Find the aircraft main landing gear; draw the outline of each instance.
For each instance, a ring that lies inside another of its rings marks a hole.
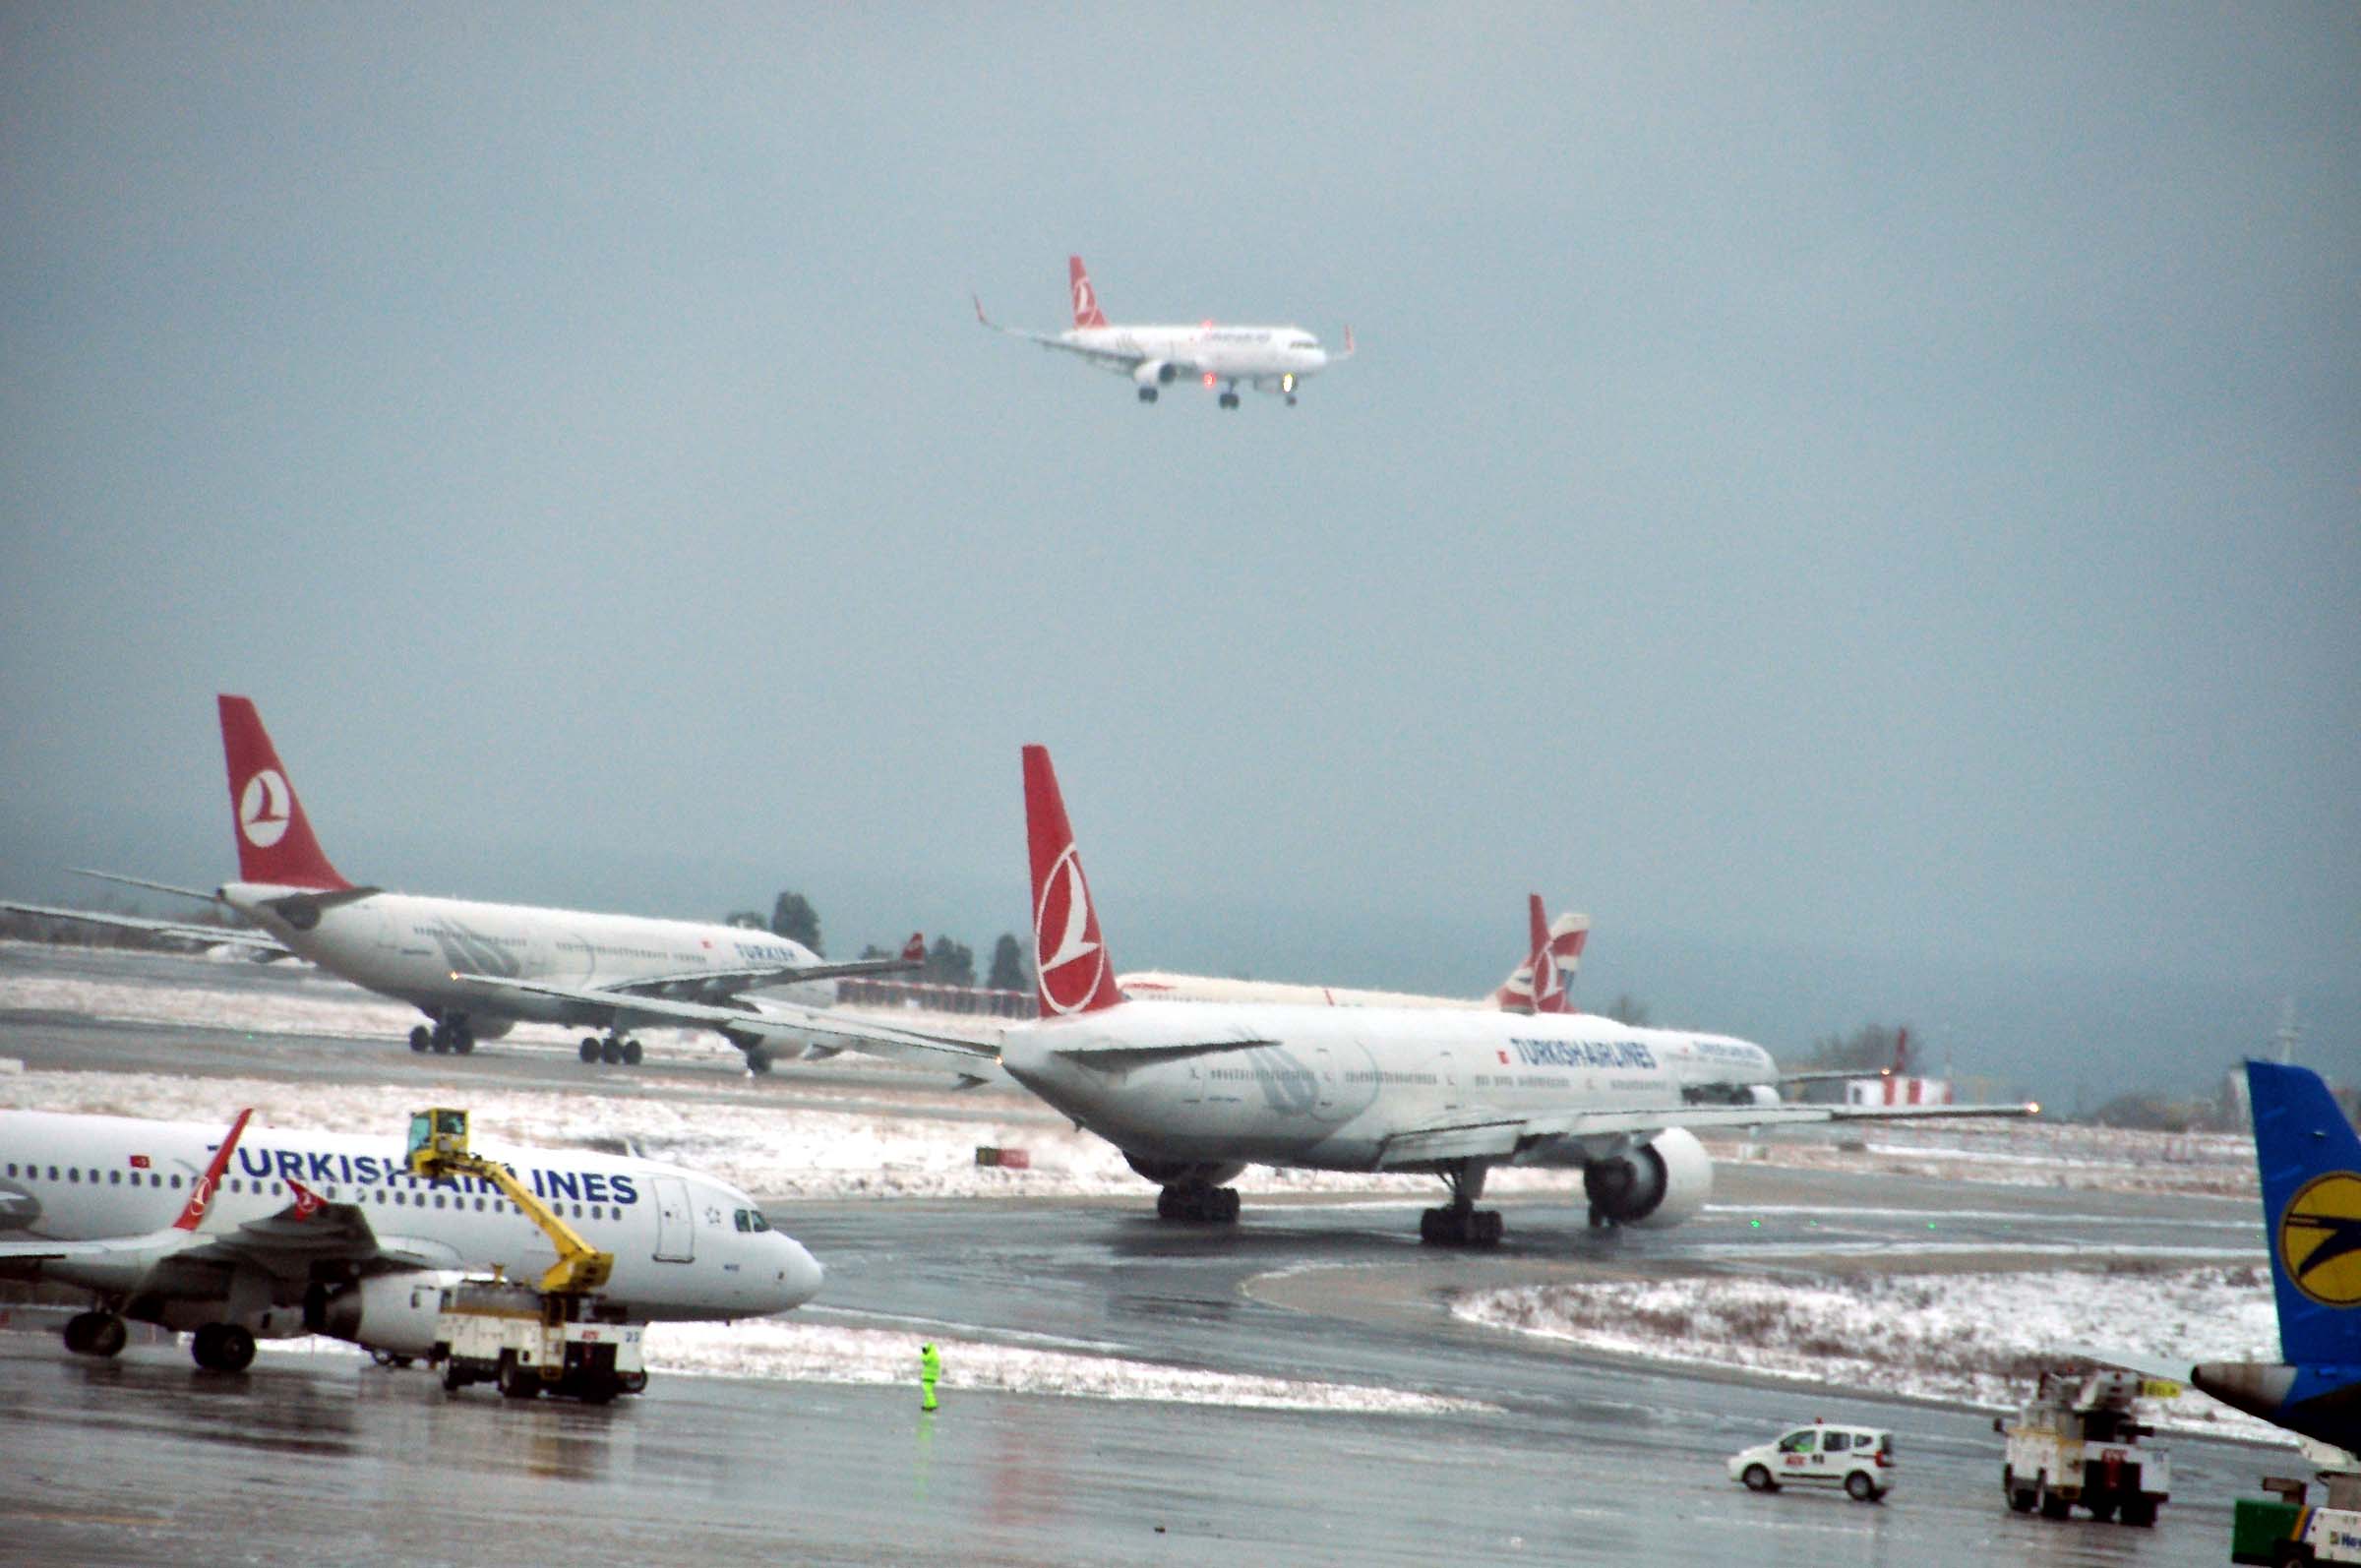
[[[201,1368],[224,1372],[240,1372],[250,1366],[255,1357],[256,1346],[254,1336],[242,1326],[229,1323],[209,1323],[197,1328],[191,1339],[191,1357]]]
[[[643,1049],[637,1040],[611,1033],[602,1040],[595,1036],[582,1036],[578,1049],[578,1056],[583,1063],[637,1066],[643,1058]]]
[[[105,1358],[118,1355],[127,1343],[127,1329],[123,1319],[111,1311],[91,1310],[77,1314],[68,1320],[63,1329],[64,1344],[70,1353]]]
[[[408,1037],[411,1051],[422,1054],[429,1051],[439,1054],[469,1055],[475,1048],[475,1038],[462,1017],[451,1015],[437,1018],[431,1029],[425,1026],[414,1026]]]
[[[1427,1246],[1489,1247],[1498,1245],[1505,1230],[1498,1210],[1479,1210],[1473,1207],[1483,1188],[1489,1167],[1483,1162],[1462,1160],[1444,1163],[1437,1172],[1447,1185],[1451,1199],[1447,1205],[1422,1211],[1421,1241]]]
[[[1170,1183],[1161,1188],[1157,1208],[1160,1220],[1235,1226],[1240,1214],[1240,1195],[1235,1187],[1216,1187],[1200,1180]]]
[[[1151,386],[1139,388],[1137,392],[1138,402],[1152,404],[1158,401],[1159,392],[1157,388]]]
[[[1222,392],[1218,399],[1219,406],[1225,409],[1237,409],[1241,404],[1241,397],[1235,390]]]

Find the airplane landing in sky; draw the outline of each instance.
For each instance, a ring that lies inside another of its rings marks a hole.
[[[1330,351],[1311,333],[1295,326],[1232,326],[1207,321],[1193,325],[1167,326],[1111,324],[1104,314],[1079,255],[1068,257],[1073,327],[1054,335],[1003,327],[988,318],[979,298],[974,301],[978,320],[991,330],[1078,356],[1101,369],[1129,377],[1142,403],[1155,403],[1162,388],[1188,377],[1209,391],[1219,389],[1219,403],[1227,409],[1240,406],[1240,387],[1284,397],[1292,407],[1302,381],[1357,351],[1348,326],[1342,350]]]

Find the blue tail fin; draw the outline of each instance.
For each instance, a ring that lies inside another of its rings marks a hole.
[[[2320,1077],[2308,1069],[2251,1060],[2247,1064],[2258,1162],[2284,1360],[2291,1364],[2361,1364],[2361,1140]]]

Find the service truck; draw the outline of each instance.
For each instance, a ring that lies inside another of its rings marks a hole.
[[[598,1404],[645,1388],[641,1325],[594,1320],[588,1312],[551,1312],[551,1297],[514,1282],[468,1280],[445,1289],[433,1357],[442,1360],[444,1388],[454,1393],[475,1382],[493,1382],[506,1397],[527,1399],[543,1392]]]
[[[2269,1499],[2240,1499],[2235,1503],[2231,1562],[2274,1568],[2313,1564],[2361,1564],[2361,1473],[2332,1471],[2321,1473],[2322,1504],[2308,1507],[2310,1487],[2300,1479],[2270,1478],[2262,1482]]]
[[[2151,1527],[2171,1488],[2167,1451],[2142,1444],[2154,1430],[2137,1420],[2137,1403],[2144,1393],[2141,1375],[2123,1370],[2075,1368],[2041,1372],[2036,1394],[2011,1418],[1995,1417],[1993,1426],[2007,1437],[2002,1478],[2004,1494],[2012,1510],[2063,1521],[2080,1505],[2099,1521],[2117,1518],[2126,1525]]]

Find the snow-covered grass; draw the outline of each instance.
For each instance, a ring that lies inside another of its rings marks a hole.
[[[1830,1386],[2010,1410],[2028,1394],[2038,1371],[2061,1363],[2066,1346],[2086,1346],[2182,1365],[2208,1360],[2277,1359],[2277,1329],[2269,1274],[2256,1265],[2173,1270],[2130,1264],[2094,1272],[1869,1274],[1794,1279],[1744,1278],[1547,1285],[1472,1293],[1453,1301],[1453,1314],[1479,1324],[1570,1341],[1593,1350],[1686,1365],[1705,1365]],[[2157,1423],[2266,1441],[2288,1441],[2285,1433],[2191,1390],[2155,1410]]]
[[[1707,1139],[1717,1160],[1765,1164],[1789,1169],[1873,1171],[1905,1176],[2070,1190],[2110,1190],[2241,1197],[2257,1194],[2252,1140],[2237,1133],[2175,1134],[2029,1120],[1851,1124],[1831,1137],[1824,1133],[1754,1140]]]

